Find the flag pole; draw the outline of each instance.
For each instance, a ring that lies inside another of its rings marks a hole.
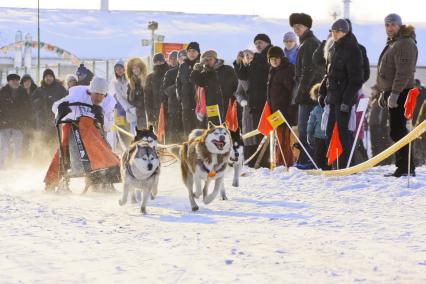
[[[221,113],[220,112],[219,105],[217,105],[217,109],[219,120],[219,124],[222,124]]]
[[[272,131],[271,130],[269,135],[270,137],[270,170],[273,170],[276,166],[276,159],[274,151],[275,149],[275,141],[274,132]]]
[[[357,131],[355,137],[355,139],[352,146],[351,151],[347,164],[346,168],[349,168],[350,166],[357,143],[360,132],[361,129],[363,125],[366,112],[367,111],[363,111],[361,118],[360,123],[358,126]]]
[[[410,186],[410,182],[411,166],[411,159],[412,143],[410,142],[408,146],[408,167],[407,184],[408,189]],[[410,132],[411,132],[413,127],[412,120],[410,120],[409,123]]]
[[[280,141],[278,137],[276,129],[275,128],[274,132],[276,140],[278,144],[281,155],[285,166],[286,172],[290,171],[289,170],[288,165],[285,158],[282,148]]]
[[[289,129],[296,139],[306,154],[317,170],[319,170],[319,168],[309,153],[306,149],[303,144],[295,133],[291,126],[289,124],[287,120],[285,118],[284,121]]]
[[[337,164],[337,170],[339,170],[339,160],[338,149],[336,146],[336,150]]]

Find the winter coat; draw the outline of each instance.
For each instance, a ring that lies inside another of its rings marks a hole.
[[[58,111],[58,107],[62,102],[77,103],[82,103],[90,105],[93,105],[87,86],[75,86],[69,89],[69,95],[55,102],[52,106],[52,111],[56,117]],[[112,127],[114,120],[114,112],[116,101],[112,95],[107,95],[102,102],[100,106],[102,107],[104,119],[103,123],[105,131],[109,131]],[[61,120],[71,120],[75,121],[84,116],[89,117],[95,120],[95,116],[92,112],[92,108],[85,106],[70,106],[71,112]]]
[[[316,103],[312,101],[309,94],[312,87],[314,84],[321,82],[324,72],[323,68],[314,64],[313,60],[313,56],[314,52],[318,47],[320,45],[320,41],[316,38],[311,30],[307,30],[300,38],[300,45],[296,60],[296,79],[297,89],[295,101],[298,104],[312,104]]]
[[[123,76],[123,77],[118,78],[114,76],[110,83],[109,90],[109,94],[111,94],[124,110],[125,112],[126,117],[126,121],[129,123],[135,123],[137,119],[136,116],[136,108],[129,102],[127,93],[128,91],[128,83],[127,79]]]
[[[255,117],[259,117],[263,110],[266,101],[267,95],[267,83],[269,71],[269,65],[267,61],[267,53],[270,47],[271,46],[267,46],[261,53],[255,53],[254,57],[252,61],[249,65],[237,64],[235,61],[234,64],[235,70],[239,79],[248,81],[247,101],[251,112]]]
[[[183,110],[195,110],[195,86],[192,81],[191,83],[190,76],[194,66],[199,60],[190,61],[189,59],[185,59],[184,63],[179,65],[178,72],[176,80],[176,91],[178,99],[180,102]]]
[[[30,121],[28,116],[31,114],[30,97],[26,93],[23,87],[19,86],[17,89],[13,90],[9,85],[5,85],[0,91],[0,129],[5,129],[9,128],[14,129],[21,130],[21,131],[25,129]]]
[[[176,80],[178,72],[178,66],[175,67],[171,69],[170,69],[166,72],[164,76],[162,85],[163,91],[167,99],[167,113],[169,114],[173,114],[181,112],[182,109],[179,101],[178,100],[176,93]]]
[[[350,32],[338,41],[333,43],[328,54],[327,63],[327,72],[322,83],[319,94],[324,97],[327,104],[339,105],[344,104],[351,108],[358,100],[358,92],[361,88],[363,83],[363,66],[362,55],[356,37]]]
[[[324,110],[320,105],[318,105],[314,107],[314,108],[311,112],[308,120],[307,127],[307,131],[308,135],[311,135],[316,138],[321,139],[325,139],[327,138],[326,133],[325,131],[321,130],[321,123],[322,117]]]
[[[275,68],[271,67],[269,73],[267,85],[267,99],[272,113],[280,110],[284,117],[294,123],[295,119],[295,106],[291,106],[292,93],[294,85],[294,76],[295,70],[294,65],[289,62],[287,58],[283,58],[281,63],[279,67]]]
[[[284,53],[287,58],[291,64],[295,65],[296,63],[297,54],[299,49],[299,45],[297,44],[291,49],[290,50],[285,47],[284,49]]]
[[[397,36],[393,39],[389,39],[386,46],[379,57],[377,77],[377,86],[380,91],[389,91],[393,93],[401,93],[403,90],[412,88],[414,85],[414,76],[416,69],[416,64],[418,56],[418,52],[416,44],[416,37],[413,26],[402,26]]]
[[[31,97],[32,103],[31,103],[33,112],[35,119],[35,126],[36,130],[42,131],[47,135],[54,135],[54,116],[51,111],[52,106],[54,102],[61,99],[67,95],[67,91],[62,85],[59,81],[55,81],[50,85],[46,85],[43,81],[41,87],[37,88],[34,92]]]
[[[149,122],[153,123],[158,121],[158,117],[161,103],[166,101],[162,86],[163,79],[165,74],[170,68],[168,64],[165,63],[161,65],[154,66],[153,72],[148,75],[146,80],[145,91],[145,106],[148,117]]]
[[[203,67],[197,64],[191,74],[191,81],[196,85],[205,88],[206,100],[206,106],[219,104],[220,113],[222,121],[227,110],[229,99],[233,98],[233,95],[237,88],[238,80],[233,68],[231,66],[225,65],[223,60],[219,59],[213,69],[206,66]],[[197,66],[201,67],[200,71]]]

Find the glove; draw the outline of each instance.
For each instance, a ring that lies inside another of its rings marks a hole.
[[[388,98],[387,103],[389,108],[397,108],[398,106],[398,101],[399,95],[398,93],[394,93],[392,92],[390,96]]]
[[[69,102],[66,101],[61,103],[58,106],[58,118],[61,119],[70,113],[71,113],[71,110],[69,106]]]
[[[103,125],[104,121],[104,119],[103,110],[101,106],[97,105],[93,105],[91,113],[92,112],[94,114],[95,118],[96,121],[102,125]]]
[[[378,102],[378,106],[383,109],[387,107],[387,103],[385,99],[385,94],[386,93],[382,92],[379,97],[378,101],[376,102]]]
[[[318,102],[321,107],[324,108],[325,106],[325,97],[321,96],[318,97]]]
[[[200,63],[196,63],[193,68],[193,70],[200,71],[202,71],[203,67],[204,66]]]
[[[347,114],[350,110],[350,107],[347,105],[342,103],[340,106],[340,111],[342,112],[346,112]]]
[[[248,104],[247,100],[242,100],[240,103],[241,107],[246,107]]]

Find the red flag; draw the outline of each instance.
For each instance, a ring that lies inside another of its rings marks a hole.
[[[337,125],[337,121],[334,126],[334,127],[330,143],[327,153],[328,163],[328,165],[332,165],[335,160],[342,154],[343,150],[342,146],[340,142]]]
[[[272,132],[273,128],[267,119],[267,117],[271,115],[271,111],[268,102],[266,101],[259,123],[257,128],[259,132],[266,136],[268,136],[271,130]]]
[[[231,99],[229,99],[229,102],[225,120],[228,126],[228,129],[235,132],[238,128],[237,106],[237,104],[236,99],[232,104]]]
[[[158,140],[161,141],[164,139],[165,133],[165,117],[163,104],[161,104],[160,109],[158,121],[158,125],[157,132]]]
[[[405,109],[404,116],[405,116],[407,120],[411,120],[413,118],[413,114],[416,103],[417,96],[419,95],[419,89],[417,88],[413,88],[408,92],[407,97],[404,105]]]

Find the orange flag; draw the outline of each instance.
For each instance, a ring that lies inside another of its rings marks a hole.
[[[163,104],[161,104],[160,109],[158,121],[158,125],[157,132],[158,140],[161,141],[165,138],[165,117]]]
[[[266,136],[268,136],[271,130],[272,132],[273,128],[269,122],[267,118],[268,117],[271,115],[271,111],[268,102],[266,101],[259,123],[257,128],[259,132]]]
[[[230,98],[229,101],[229,102],[225,120],[228,126],[228,129],[235,132],[238,128],[237,105],[237,101],[235,99],[233,103],[232,103]]]
[[[334,127],[330,143],[327,153],[328,163],[328,165],[332,165],[335,160],[342,154],[343,150],[342,146],[340,142],[337,125],[337,121],[334,126]]]
[[[419,91],[418,88],[413,88],[408,92],[406,100],[404,105],[405,109],[404,115],[407,120],[411,120],[413,118],[413,114],[416,103],[417,96],[419,95]]]

